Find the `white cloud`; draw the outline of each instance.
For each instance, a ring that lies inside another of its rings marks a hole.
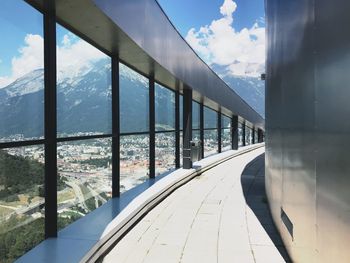
[[[18,49],[20,55],[17,57],[13,57],[11,63],[11,75],[7,76],[0,77],[0,88],[7,86],[9,84],[18,78],[36,69],[43,68],[43,38],[39,35],[27,34],[24,40],[24,46]]]
[[[63,36],[63,38],[60,45],[57,48],[57,63],[58,79],[77,76],[79,74],[83,74],[92,67],[92,64],[99,59],[106,57],[103,53],[84,41],[69,33]],[[18,49],[19,55],[13,58],[11,62],[11,75],[0,77],[0,88],[5,87],[17,79],[30,72],[37,69],[43,68],[44,59],[43,48],[43,38],[39,35],[27,34],[24,40],[24,45]]]
[[[252,76],[257,77],[264,71],[265,55],[265,28],[256,23],[250,28],[244,28],[237,32],[234,27],[234,13],[237,8],[237,4],[232,0],[225,0],[223,4],[220,8],[220,12],[224,17],[212,21],[210,25],[203,26],[198,30],[191,28],[186,37],[187,42],[192,46],[207,63],[212,64],[217,64],[226,67],[226,74]]]
[[[220,8],[220,13],[225,16],[232,16],[232,14],[236,11],[237,7],[237,5],[234,1],[230,0],[225,0],[223,4]]]
[[[82,75],[88,71],[92,67],[94,62],[106,57],[106,55],[86,42],[78,38],[73,35],[68,33],[63,38],[62,43],[57,49],[57,63],[58,79],[66,78],[70,78]]]

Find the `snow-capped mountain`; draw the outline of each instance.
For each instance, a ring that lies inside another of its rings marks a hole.
[[[242,76],[233,76],[232,75],[223,77],[223,80],[242,98],[257,112],[265,119],[265,82],[258,78]]]
[[[84,70],[80,75],[58,73],[57,90],[57,124],[58,134],[66,134],[94,132],[111,133],[111,90],[110,63],[106,60],[100,60]],[[44,74],[43,69],[38,69],[23,76],[4,88],[0,89],[0,138],[22,133],[25,138],[43,136],[44,126]],[[120,96],[121,122],[122,131],[144,131],[144,127],[148,127],[148,80],[125,66],[120,66],[120,82],[122,87]],[[224,79],[231,87],[260,113],[264,115],[264,86],[262,81],[253,78],[225,77]],[[167,116],[161,116],[161,114],[169,114],[168,111],[158,111],[160,115],[156,118],[164,120],[163,126],[171,125]],[[166,94],[159,93],[158,97],[166,96]]]

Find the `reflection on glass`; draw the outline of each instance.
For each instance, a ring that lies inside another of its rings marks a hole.
[[[35,139],[42,138],[44,134],[44,81],[43,58],[44,54],[43,49],[43,15],[23,1],[3,0],[0,3],[0,33],[2,37],[0,43],[0,142],[31,140]]]
[[[204,108],[204,128],[217,128],[217,112],[209,108],[205,107]]]
[[[155,165],[156,171],[155,169],[156,176],[173,170],[175,169],[175,133],[173,132],[167,132],[165,133],[157,133],[155,139]]]
[[[204,157],[208,157],[209,156],[217,153],[218,151],[218,134],[217,130],[205,130],[204,133]]]
[[[28,251],[41,242],[44,238],[44,208],[45,204],[44,193],[44,150],[43,146],[32,146],[7,149],[0,150],[0,262],[13,262]]]
[[[120,63],[120,125],[121,133],[144,132],[149,131],[149,80],[126,66]]]
[[[175,130],[175,92],[172,91],[156,83],[155,88],[155,131],[164,131]]]
[[[258,143],[258,132],[259,131],[255,130],[255,135],[254,139],[255,139],[254,143]]]
[[[57,129],[58,137],[79,136],[111,133],[111,59],[106,55],[80,38],[61,26],[57,25],[57,122]]]
[[[245,138],[245,142],[247,146],[250,145],[251,145],[252,139],[252,131],[247,125],[246,127]]]
[[[192,141],[199,141],[200,139],[200,130],[192,130]]]
[[[87,140],[59,143],[57,147],[57,158],[58,171],[57,194],[59,229],[61,229],[99,207],[111,197],[111,139],[96,139],[92,140]]]
[[[149,135],[132,135],[128,136],[121,136],[120,141],[120,189],[121,193],[122,193],[142,183],[148,179],[149,175]]]
[[[227,151],[232,149],[231,138],[231,129],[221,129],[221,135],[222,143],[221,141],[222,147],[222,152]]]
[[[192,101],[192,129],[200,129],[200,104],[194,101]]]
[[[181,130],[180,135],[180,167],[184,166],[183,165],[183,133]]]
[[[239,147],[242,147],[243,145],[244,140],[243,139],[243,129],[244,125],[243,124],[239,122],[238,125],[238,143]]]
[[[230,128],[231,126],[231,119],[228,117],[224,115],[222,115],[221,128]]]

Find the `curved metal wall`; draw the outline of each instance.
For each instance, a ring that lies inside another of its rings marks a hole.
[[[350,252],[347,245],[350,240],[350,166],[348,151],[350,144],[350,124],[347,120],[350,115],[350,85],[350,34],[348,28],[350,21],[350,2],[341,0],[296,0],[292,1],[266,0],[267,31],[268,39],[266,105],[266,189],[273,216],[291,257],[294,262],[350,262]],[[282,208],[285,213],[282,217]]]

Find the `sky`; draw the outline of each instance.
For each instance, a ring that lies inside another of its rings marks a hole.
[[[179,32],[201,57],[206,62],[214,68],[220,68],[219,75],[223,76],[227,75],[259,77],[264,72],[265,54],[265,34],[264,11],[264,0],[177,0],[157,0]]]
[[[258,77],[264,71],[265,53],[264,0],[159,0],[158,1],[172,22],[185,39],[204,60],[214,68],[220,68],[219,75],[245,75]],[[43,18],[41,14],[23,1],[1,0],[0,17],[0,34],[6,37],[6,41],[0,41],[0,88],[4,87],[20,77],[38,68],[43,68]],[[58,71],[67,72],[72,75],[78,74],[83,68],[104,56],[101,52],[58,25],[57,34]]]

